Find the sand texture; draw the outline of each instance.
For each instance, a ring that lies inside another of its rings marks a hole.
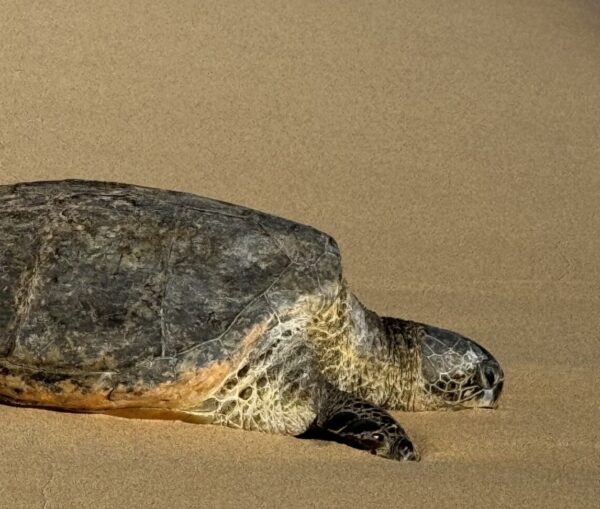
[[[506,371],[505,392],[498,410],[395,415],[422,449],[420,464],[399,464],[339,445],[169,421],[135,420],[0,406],[0,508],[151,507],[600,507],[600,14],[600,4],[592,0],[333,2],[156,2],[2,1],[0,5],[0,183],[61,178],[114,180],[192,192],[256,208],[314,226],[335,236],[342,250],[346,277],[361,300],[376,311],[452,328],[480,341],[496,355]]]

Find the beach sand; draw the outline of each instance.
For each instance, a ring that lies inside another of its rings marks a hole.
[[[336,237],[342,250],[346,278],[361,301],[378,312],[447,327],[478,340],[496,355],[506,371],[505,391],[498,410],[395,414],[422,451],[421,463],[396,463],[336,444],[169,421],[135,420],[0,406],[0,507],[78,508],[83,507],[599,507],[600,497],[600,6],[596,1],[562,0],[500,2],[408,0],[396,2],[302,2],[51,2],[3,2],[0,11],[0,183],[65,178],[112,180],[187,191],[249,206],[317,227]]]

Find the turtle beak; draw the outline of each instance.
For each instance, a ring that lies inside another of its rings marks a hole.
[[[498,407],[498,401],[502,388],[503,383],[502,382],[493,389],[484,390],[482,396],[479,400],[478,408],[489,408],[494,409]]]
[[[504,379],[504,375],[503,371],[498,363],[495,359],[491,358],[481,364],[479,376],[480,378],[480,384],[483,389],[481,396],[478,400],[478,407],[483,408],[496,408],[498,405],[498,401],[502,392]]]

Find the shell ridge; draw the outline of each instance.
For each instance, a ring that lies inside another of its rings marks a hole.
[[[238,219],[246,220],[248,217],[248,215],[237,215],[229,213],[222,211],[207,209],[196,207],[191,206],[186,204],[178,204],[177,207],[186,209],[187,210],[192,210],[200,212],[204,214],[210,214],[233,218]],[[188,193],[183,193],[186,194]],[[167,203],[169,202],[164,202]]]
[[[48,240],[52,238],[52,229],[53,219],[50,215],[44,225],[40,226],[38,231],[43,232],[48,229],[47,235],[42,235],[38,244],[38,248],[31,268],[27,268],[24,272],[20,288],[15,295],[15,306],[16,312],[13,322],[9,328],[9,336],[12,331],[12,338],[9,342],[6,356],[11,356],[14,352],[18,345],[21,332],[28,320],[35,291],[39,282],[39,275],[42,258],[44,251],[48,244]],[[50,345],[45,345],[46,348]]]
[[[161,358],[167,357],[167,348],[170,334],[168,326],[165,321],[164,310],[164,304],[168,297],[170,278],[172,253],[177,233],[177,227],[179,226],[182,214],[178,213],[172,225],[173,232],[170,237],[166,256],[164,256],[163,265],[163,271],[161,275],[163,279],[163,283],[159,314],[160,321],[161,341]]]

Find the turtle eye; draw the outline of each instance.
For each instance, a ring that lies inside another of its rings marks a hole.
[[[380,443],[384,441],[384,435],[381,433],[375,433],[372,435],[372,439],[377,442],[381,442]]]

